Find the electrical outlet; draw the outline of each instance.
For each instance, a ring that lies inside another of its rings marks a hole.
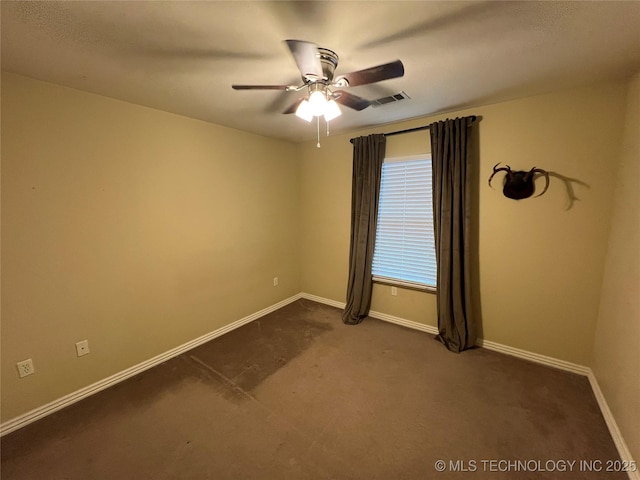
[[[278,277],[274,277],[273,280],[273,286],[275,287],[279,285],[279,281]]]
[[[78,342],[74,345],[76,345],[77,356],[80,357],[86,355],[90,353],[88,342],[88,340],[85,340]]]
[[[28,359],[17,363],[17,367],[20,379],[21,378],[32,374],[35,373],[35,372],[32,359]]]
[[[393,286],[391,288],[391,295],[393,296],[397,296],[397,287]]]

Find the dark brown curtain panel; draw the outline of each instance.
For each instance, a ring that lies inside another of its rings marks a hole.
[[[466,117],[437,122],[430,125],[433,184],[434,227],[437,269],[437,285],[438,339],[451,351],[458,352],[474,346],[476,339],[476,330],[472,316],[470,259],[471,183],[470,151],[471,143],[470,139],[472,118]]]
[[[359,324],[368,314],[371,302],[372,286],[372,265],[377,219],[382,165],[385,154],[386,139],[381,133],[360,137],[353,139],[353,164],[352,187],[351,225],[349,264],[349,272],[346,307],[343,313],[343,322],[347,324]]]

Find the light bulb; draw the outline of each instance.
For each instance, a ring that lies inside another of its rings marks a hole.
[[[337,103],[333,100],[328,101],[325,108],[324,117],[327,122],[336,118],[342,114],[340,109]]]
[[[303,100],[298,107],[295,113],[296,116],[308,122],[312,121],[313,115],[312,110],[310,104],[307,100]]]
[[[320,91],[314,91],[309,98],[309,102],[313,116],[320,116],[324,114],[327,103],[327,101],[324,93]]]

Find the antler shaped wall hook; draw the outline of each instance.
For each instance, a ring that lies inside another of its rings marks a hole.
[[[549,175],[547,171],[534,167],[529,171],[512,171],[509,166],[498,168],[499,163],[493,167],[493,172],[488,181],[489,186],[491,186],[491,180],[499,171],[505,171],[506,175],[504,180],[503,193],[506,197],[517,200],[530,197],[535,191],[534,179],[536,174],[545,175],[546,183],[544,190],[535,197],[540,196],[547,191],[549,184]]]

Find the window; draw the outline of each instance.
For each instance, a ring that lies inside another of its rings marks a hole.
[[[429,153],[417,156],[384,159],[382,170],[377,229],[372,269],[374,280],[419,288],[432,289],[436,288],[436,265],[433,226],[431,157]]]

